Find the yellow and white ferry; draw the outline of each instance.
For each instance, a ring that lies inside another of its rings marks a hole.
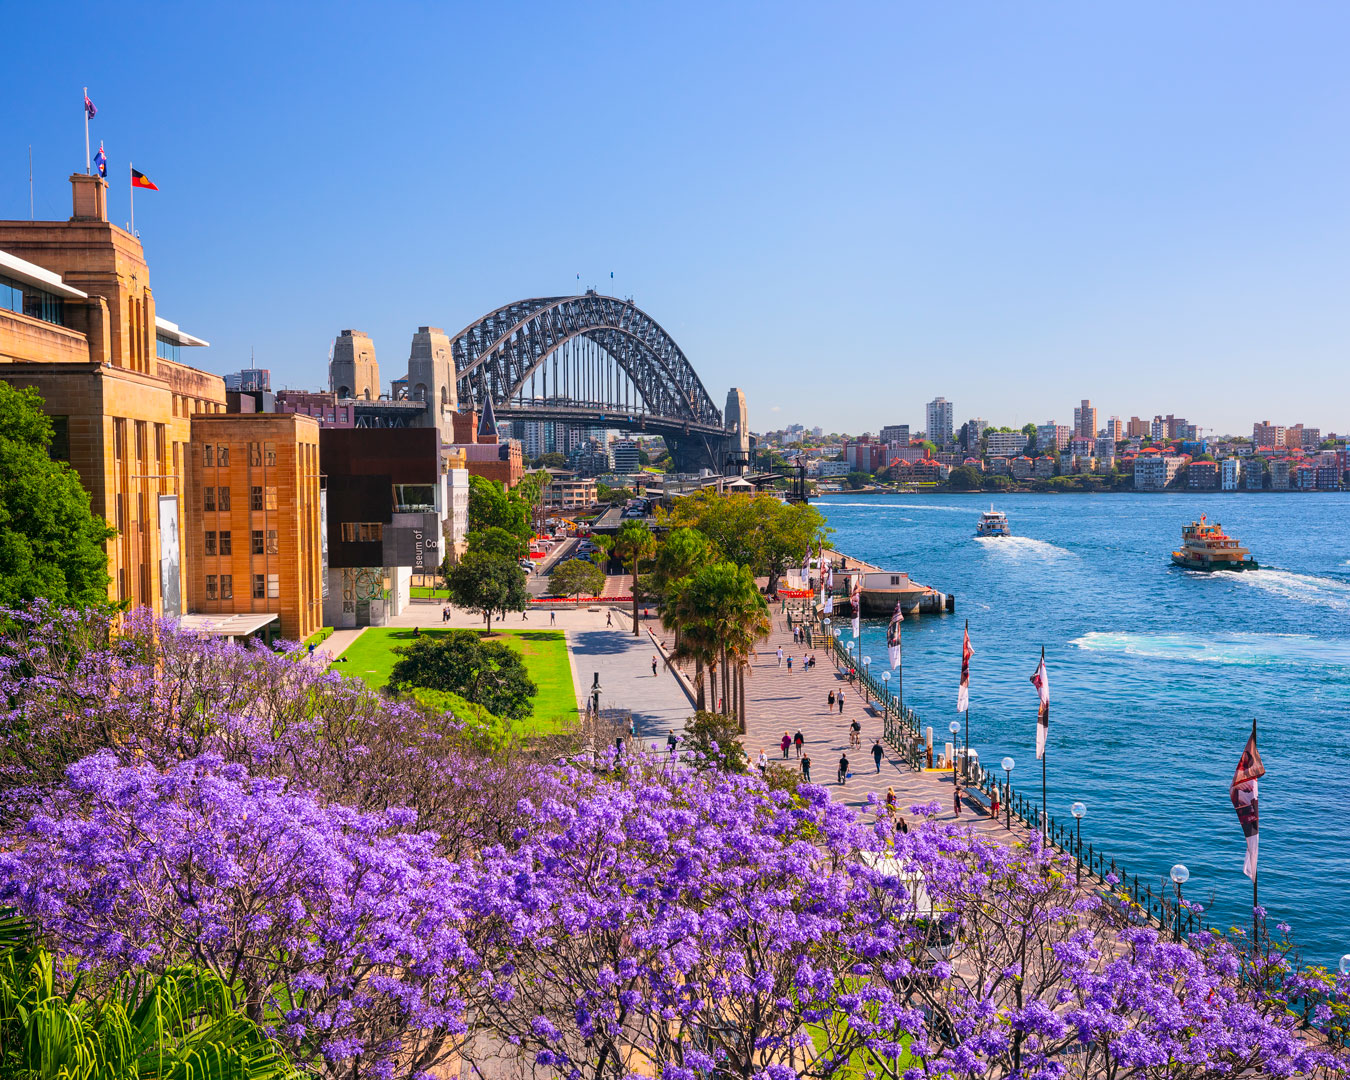
[[[1182,549],[1172,552],[1172,559],[1175,564],[1188,569],[1205,571],[1258,569],[1258,564],[1237,540],[1225,534],[1218,523],[1207,523],[1206,516],[1202,515],[1199,521],[1183,527],[1182,534],[1183,540]]]

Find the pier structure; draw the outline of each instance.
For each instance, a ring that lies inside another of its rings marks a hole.
[[[827,566],[832,565],[836,571],[832,594],[835,599],[835,610],[850,611],[849,577],[857,572],[863,575],[861,599],[863,617],[890,617],[898,601],[906,617],[955,611],[955,596],[913,580],[906,572],[889,571],[838,551],[826,551],[823,556]]]

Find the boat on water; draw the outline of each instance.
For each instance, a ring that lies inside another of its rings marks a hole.
[[[1001,511],[996,510],[991,506],[989,510],[982,513],[976,529],[976,537],[1009,537],[1011,533],[1006,514]]]
[[[1258,569],[1258,563],[1251,557],[1250,552],[1235,539],[1225,534],[1220,523],[1208,523],[1204,514],[1198,522],[1194,521],[1182,529],[1182,550],[1172,551],[1172,560],[1175,564],[1191,570],[1209,571]]]

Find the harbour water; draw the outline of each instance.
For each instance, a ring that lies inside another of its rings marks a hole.
[[[957,614],[906,620],[903,633],[905,703],[916,709],[940,746],[955,712],[963,621],[969,619],[973,647],[970,738],[987,768],[1009,754],[1016,760],[1013,785],[1039,797],[1040,769],[1035,757],[1035,692],[1029,681],[1044,644],[1052,691],[1048,784],[1050,814],[1067,823],[1072,800],[1088,804],[1082,834],[1156,890],[1177,861],[1191,870],[1185,893],[1222,926],[1250,921],[1251,884],[1241,873],[1244,843],[1227,788],[1255,716],[1267,775],[1261,782],[1260,895],[1272,921],[1287,921],[1307,961],[1332,964],[1350,949],[1350,573],[1350,493],[1239,495],[1013,495],[994,500],[1009,516],[1012,538],[974,538],[975,524],[988,495],[827,496],[814,503],[827,518],[838,549],[957,595]],[[1205,512],[1251,549],[1262,570],[1205,574],[1170,566],[1182,526]],[[864,622],[861,647],[876,672],[887,663],[883,619]]]

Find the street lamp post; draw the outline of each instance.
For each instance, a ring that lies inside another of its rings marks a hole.
[[[853,669],[854,651],[854,643],[849,641],[846,645],[846,649],[850,671]]]
[[[1340,958],[1339,965],[1339,971],[1344,976],[1350,976],[1350,954],[1345,954]]]
[[[1182,903],[1182,887],[1189,877],[1189,869],[1183,864],[1178,863],[1171,868],[1170,877],[1174,884],[1176,893],[1176,918],[1174,926],[1174,942],[1180,942],[1180,931]]]
[[[957,785],[957,769],[956,767],[958,742],[957,737],[960,731],[960,722],[953,720],[949,725],[949,730],[952,736],[953,753],[952,758],[953,784]]]
[[[865,704],[868,700],[868,679],[867,677],[870,672],[870,664],[873,659],[869,656],[862,657],[863,671],[863,677],[861,681],[864,699]]]
[[[1013,770],[1015,766],[1015,760],[1010,756],[1006,756],[1001,760],[1001,765],[1005,771],[1005,807],[1007,816],[1006,823],[1006,827],[1010,830],[1011,826],[1010,821],[1011,816],[1010,797],[1011,793],[1010,784],[1010,774]]]
[[[1076,821],[1076,830],[1077,834],[1076,841],[1076,885],[1081,885],[1081,822],[1087,811],[1085,804],[1080,801],[1075,801],[1069,811]]]

